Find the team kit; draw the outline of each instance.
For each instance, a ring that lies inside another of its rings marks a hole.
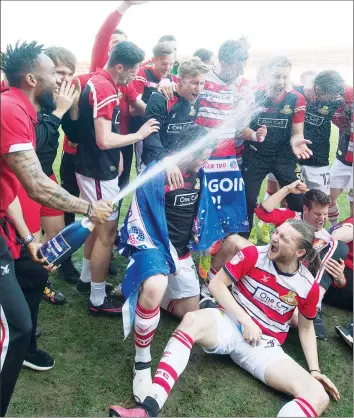
[[[76,58],[70,50],[59,46],[45,48],[36,41],[11,44],[1,55],[1,185],[3,197],[0,209],[1,274],[0,291],[2,338],[0,342],[1,366],[1,416],[5,416],[21,367],[43,372],[54,368],[56,357],[37,347],[39,301],[61,305],[66,297],[49,281],[49,273],[57,268],[61,279],[74,284],[78,292],[87,294],[89,315],[119,317],[126,337],[133,333],[135,354],[132,370],[132,392],[136,404],[129,408],[116,404],[108,407],[109,416],[132,417],[156,417],[162,410],[179,376],[187,370],[192,348],[198,343],[206,354],[230,355],[232,361],[269,387],[291,395],[287,403],[279,410],[278,417],[313,417],[322,415],[332,399],[338,402],[340,395],[334,383],[320,371],[316,340],[327,338],[322,316],[322,303],[352,311],[353,307],[353,108],[353,90],[335,69],[303,72],[299,86],[291,81],[292,62],[285,56],[268,57],[260,63],[255,81],[244,77],[250,46],[246,38],[222,42],[217,54],[201,47],[188,59],[179,61],[176,38],[164,34],[153,47],[151,59],[119,29],[120,20],[130,7],[139,7],[144,1],[124,1],[105,19],[96,36],[89,71],[75,76]],[[151,347],[159,325],[161,308],[181,320],[166,345],[156,369],[152,370]],[[290,328],[298,328],[300,343],[308,364],[306,370],[282,349]],[[106,282],[106,276],[119,274],[113,258],[125,257],[128,264],[118,287]],[[331,125],[340,128],[334,164],[329,165]],[[59,185],[53,168],[62,129],[64,136]],[[353,322],[335,327],[346,343],[353,346]],[[338,198],[346,192],[349,218],[340,220]],[[70,256],[83,246],[82,271],[77,270]],[[259,197],[264,180],[268,186],[263,200]],[[130,206],[123,217],[122,199]],[[17,294],[16,310],[11,295]],[[129,178],[134,170],[138,179]]]

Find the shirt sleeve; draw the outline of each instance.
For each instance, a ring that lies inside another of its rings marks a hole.
[[[143,95],[145,86],[147,81],[144,69],[140,69],[137,75],[137,77],[128,85],[131,86],[136,91],[138,95]]]
[[[92,84],[94,91],[90,90],[89,95],[89,102],[93,109],[93,118],[96,119],[100,117],[104,117],[105,119],[112,120],[113,112],[115,108],[119,103],[117,92],[112,88],[112,90],[99,85],[94,85]]]
[[[168,155],[168,151],[164,148],[162,144],[160,135],[160,131],[152,134],[144,140],[143,145],[143,153],[142,157],[144,164],[148,164],[154,160],[160,160]],[[160,124],[160,130],[168,113],[167,106],[167,100],[163,96],[158,93],[153,93],[150,98],[147,104],[144,121],[145,122],[154,117]]]
[[[124,99],[128,104],[135,103],[140,95],[136,90],[134,86],[132,83],[128,83],[130,84],[123,90]]]
[[[94,46],[93,46],[91,58],[90,71],[94,72],[98,69],[102,69],[105,65],[108,60],[108,50],[110,39],[113,33],[120,22],[122,15],[116,11],[114,11],[108,16],[100,28],[95,38]]]
[[[231,261],[225,264],[224,269],[226,273],[235,284],[242,279],[248,273],[254,268],[257,262],[258,258],[258,249],[254,246],[249,246],[238,252]]]
[[[265,210],[262,204],[260,204],[256,207],[255,212],[256,216],[262,221],[266,223],[273,224],[276,228],[282,224],[289,219],[293,219],[297,217],[297,212],[291,210],[287,208],[277,208],[270,212]]]
[[[2,155],[15,152],[34,149],[32,140],[33,130],[32,122],[24,110],[19,105],[11,105],[7,103],[6,104],[2,103],[1,110],[1,153]]]
[[[314,319],[317,313],[317,306],[320,292],[319,285],[316,281],[311,288],[305,300],[300,300],[302,299],[298,298],[298,305],[299,311],[302,315],[308,319]]]
[[[292,121],[294,123],[303,123],[305,119],[306,103],[304,96],[299,93],[298,95],[298,99],[295,107],[294,114]]]

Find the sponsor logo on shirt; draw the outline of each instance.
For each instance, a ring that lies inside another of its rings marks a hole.
[[[269,128],[275,128],[286,129],[288,124],[288,119],[284,119],[266,118],[258,118],[258,125],[260,126],[264,125]]]
[[[244,255],[241,251],[237,253],[230,262],[230,264],[235,265],[239,264],[240,262],[244,261]]]
[[[255,299],[260,302],[264,305],[267,306],[277,312],[281,315],[283,315],[288,312],[293,310],[294,309],[290,307],[292,306],[296,306],[282,299],[283,297],[278,298],[278,297],[273,294],[262,288],[257,288],[253,294],[254,299]],[[295,302],[296,304],[296,299]],[[290,306],[287,305],[292,305]]]
[[[178,206],[179,207],[192,205],[197,201],[198,197],[198,193],[194,192],[196,193],[192,193],[175,196],[174,206]]]
[[[167,131],[167,133],[173,133],[171,134],[179,133],[188,125],[189,125],[193,122],[188,122],[184,123],[180,123],[172,124],[168,124]]]
[[[324,118],[320,116],[312,114],[308,112],[306,112],[305,117],[305,123],[308,123],[315,126],[321,126],[324,120]]]

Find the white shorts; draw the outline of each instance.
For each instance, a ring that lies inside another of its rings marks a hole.
[[[263,335],[261,345],[253,347],[244,340],[242,334],[238,329],[239,323],[233,320],[222,310],[213,308],[209,310],[214,313],[215,319],[217,323],[218,333],[218,343],[216,347],[210,348],[201,347],[206,353],[215,354],[229,354],[233,361],[238,365],[250,373],[255,377],[265,383],[265,372],[268,366],[277,361],[290,358],[283,350],[277,339]]]
[[[352,179],[353,167],[351,166],[347,166],[337,159],[336,159],[330,171],[331,185],[330,183],[331,188],[336,189],[340,189],[347,190],[353,187],[352,183]]]
[[[273,173],[269,173],[267,176],[267,180],[271,180],[272,181],[277,182],[277,180],[274,175]]]
[[[329,196],[331,179],[330,174],[330,166],[316,167],[303,165],[301,169],[305,184],[306,184],[309,189],[316,189],[321,190]]]
[[[81,195],[82,199],[91,202],[95,202],[102,199],[105,200],[113,200],[116,196],[120,190],[118,184],[118,175],[115,179],[104,181],[100,180],[96,180],[92,178],[84,176],[76,172],[76,177],[78,185]],[[107,220],[116,220],[119,214],[116,210]]]
[[[192,258],[190,254],[187,257],[179,260],[179,265],[177,269],[178,273],[176,276],[172,275],[169,275],[168,280],[168,286],[162,301],[160,305],[164,308],[168,307],[168,305],[171,300],[175,300],[197,296],[200,294],[200,286],[198,277],[194,263]]]

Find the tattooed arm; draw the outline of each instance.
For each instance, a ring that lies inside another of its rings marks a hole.
[[[9,153],[4,155],[8,165],[21,183],[31,199],[43,205],[68,212],[86,215],[89,208],[89,203],[79,198],[74,197],[44,174],[35,151],[31,150],[21,151]],[[112,204],[104,201],[102,201],[92,203],[92,212],[90,218],[91,222],[104,223],[112,212]]]

